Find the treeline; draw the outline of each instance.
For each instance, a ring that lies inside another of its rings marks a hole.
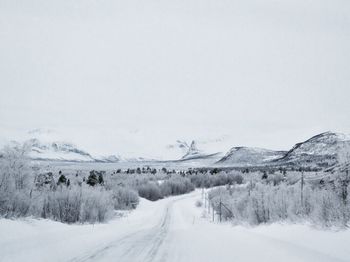
[[[200,188],[204,187],[206,188],[224,185],[241,184],[243,181],[242,173],[236,171],[232,171],[228,173],[222,171],[218,173],[207,171],[209,172],[195,172],[190,170],[184,171],[170,171],[164,168],[153,173],[134,172],[130,176],[130,172],[126,171],[112,172],[110,176],[105,176],[108,180],[108,184],[114,184],[127,186],[136,190],[139,194],[139,196],[147,199],[153,201],[172,195],[184,194],[192,191],[196,188]],[[155,170],[154,168],[149,170]]]
[[[154,182],[147,182],[146,184],[138,186],[138,192],[140,196],[153,201],[172,195],[178,195],[187,193],[193,191],[195,188],[190,179],[177,176],[179,177],[171,177],[170,179],[156,183]]]
[[[198,188],[205,187],[203,188],[208,188],[218,186],[226,185],[241,184],[243,181],[243,177],[241,172],[237,171],[233,171],[227,172],[222,171],[218,173],[208,172],[193,173],[188,176],[193,184]]]

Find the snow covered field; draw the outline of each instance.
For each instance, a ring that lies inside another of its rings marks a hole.
[[[202,196],[199,190],[192,193],[152,202],[142,199],[138,208],[124,217],[115,219],[105,224],[89,225],[69,225],[47,220],[28,219],[18,220],[0,219],[0,261],[33,261],[37,262],[74,261],[187,261],[288,261],[292,262],[299,261],[350,261],[350,251],[347,244],[350,240],[350,231],[326,231],[314,229],[305,225],[273,225],[253,227],[232,226],[228,224],[219,224],[210,222],[208,218],[203,218],[203,209],[195,206],[195,202]]]

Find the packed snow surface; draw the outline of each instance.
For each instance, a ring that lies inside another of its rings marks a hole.
[[[195,207],[195,201],[201,198],[201,192],[197,191],[190,194],[169,198],[155,202],[142,200],[138,208],[122,218],[117,218],[105,224],[87,225],[68,225],[47,220],[28,219],[20,220],[0,219],[0,262],[31,261],[42,262],[68,261],[72,262],[85,261],[182,261],[186,262],[191,261],[249,261],[289,262],[301,261],[314,262],[350,261],[350,250],[348,246],[350,239],[350,231],[326,231],[314,229],[305,225],[283,225],[277,224],[266,226],[251,227],[233,226],[226,223],[220,224],[211,222],[208,217],[203,217],[203,208]]]

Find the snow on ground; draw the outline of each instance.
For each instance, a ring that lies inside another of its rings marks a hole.
[[[20,220],[0,219],[0,261],[46,261],[54,262],[59,261],[164,261],[267,261],[272,262],[318,261],[350,261],[350,251],[346,246],[350,239],[350,231],[326,231],[314,229],[305,225],[286,225],[276,224],[267,226],[247,227],[213,223],[207,218],[203,218],[203,209],[195,207],[195,201],[199,199],[201,195],[200,190],[186,195],[172,197],[155,202],[151,202],[143,199],[138,208],[127,216],[113,220],[105,224],[91,225],[68,225],[47,220],[28,219]]]

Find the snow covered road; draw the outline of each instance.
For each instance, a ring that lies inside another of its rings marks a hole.
[[[148,227],[139,230],[136,228],[130,228],[130,234],[117,239],[103,247],[92,251],[91,253],[72,259],[71,262],[96,261],[113,261],[117,258],[118,261],[165,261],[164,257],[159,257],[160,251],[163,243],[168,233],[173,205],[177,201],[181,200],[183,198],[177,198],[166,202],[162,211],[155,211],[153,219],[148,218],[143,222],[148,224]]]
[[[206,218],[202,217],[203,209],[195,207],[195,201],[200,199],[201,193],[197,191],[190,194],[169,198],[155,202],[142,200],[139,207],[127,216],[105,224],[93,225],[67,225],[46,220],[29,219],[16,221],[4,219],[0,219],[0,261],[27,261],[44,262],[67,261],[71,262],[94,261],[131,261],[168,261],[172,262],[193,261],[230,261],[234,262],[247,261],[291,261],[326,262],[337,261],[350,261],[350,251],[347,246],[350,239],[350,231],[322,231],[299,225],[281,225],[261,226],[253,228],[212,223]]]

